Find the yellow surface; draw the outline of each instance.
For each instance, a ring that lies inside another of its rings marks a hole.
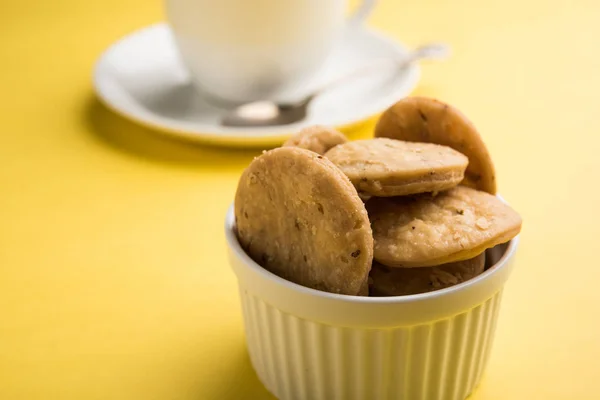
[[[0,18],[0,399],[251,399],[270,398],[253,373],[246,354],[235,279],[226,262],[222,229],[223,215],[234,194],[238,174],[256,152],[208,148],[166,140],[111,113],[95,101],[89,77],[96,57],[118,37],[163,18],[160,1],[122,0],[85,1],[61,0],[42,2],[2,2]],[[598,265],[600,138],[600,3],[596,1],[382,0],[369,23],[413,46],[428,40],[445,40],[453,45],[454,55],[447,63],[426,65],[417,93],[438,96],[462,108],[479,126],[496,162],[501,192],[523,216],[525,222],[517,267],[506,289],[493,355],[482,385],[471,399],[600,399],[599,269]],[[356,136],[369,136],[368,128]]]

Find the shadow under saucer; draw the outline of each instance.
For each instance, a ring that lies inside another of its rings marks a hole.
[[[253,158],[261,152],[260,148],[245,149],[241,148],[228,148],[204,145],[195,142],[168,137],[155,130],[135,123],[115,113],[102,104],[95,96],[91,95],[85,102],[82,118],[89,131],[98,141],[114,150],[143,159],[161,163],[190,167],[223,170],[238,170],[248,165]],[[192,96],[187,88],[180,88],[175,97],[183,95]],[[173,105],[173,113],[185,111],[177,111],[177,105]]]

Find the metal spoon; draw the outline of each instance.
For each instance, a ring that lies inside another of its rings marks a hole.
[[[286,125],[297,122],[306,118],[309,105],[318,95],[331,88],[375,70],[380,69],[383,63],[395,63],[397,68],[401,69],[414,62],[424,59],[440,59],[446,57],[449,53],[449,46],[439,43],[432,43],[417,48],[412,51],[403,59],[399,61],[388,59],[375,62],[351,72],[328,83],[315,90],[304,98],[294,103],[277,103],[270,101],[257,101],[244,104],[234,109],[225,115],[221,121],[222,126],[241,127]]]

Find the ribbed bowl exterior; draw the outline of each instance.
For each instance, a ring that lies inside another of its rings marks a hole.
[[[273,307],[240,287],[248,350],[252,363],[260,379],[270,392],[280,399],[328,400],[333,399],[438,399],[461,400],[468,396],[479,382],[491,350],[502,291],[468,311],[451,317],[426,324],[379,329],[334,326],[302,319]]]
[[[244,251],[237,240],[233,212],[230,208],[226,222],[229,261],[238,281],[248,349],[253,366],[266,388],[280,399],[320,400],[351,399],[461,400],[468,396],[479,383],[491,351],[504,286],[512,270],[515,252],[518,246],[518,236],[508,243],[486,250],[487,271],[468,281],[439,291],[407,296],[387,297],[367,297],[339,295],[306,288],[276,276],[255,263]]]

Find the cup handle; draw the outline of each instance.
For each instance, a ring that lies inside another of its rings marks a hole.
[[[348,20],[348,26],[353,27],[357,27],[361,25],[367,18],[373,10],[378,0],[363,0],[359,7],[352,13]]]

